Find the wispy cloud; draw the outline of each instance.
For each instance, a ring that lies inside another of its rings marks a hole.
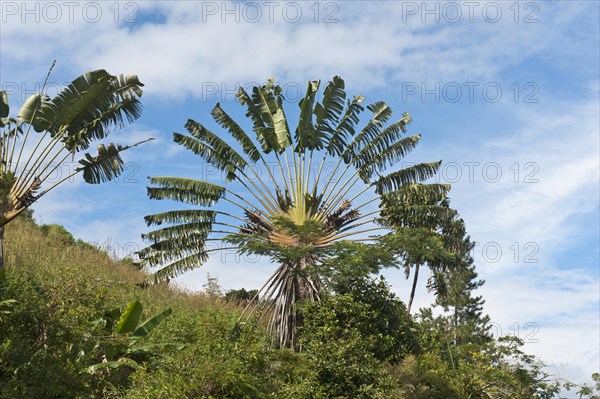
[[[484,2],[475,7],[459,6],[460,17],[456,22],[451,10],[437,2],[430,4],[406,2],[416,6],[416,10],[403,3],[385,2],[329,2],[329,6],[298,3],[300,18],[294,17],[293,10],[280,4],[269,14],[268,3],[259,3],[261,18],[253,18],[241,3],[215,2],[137,2],[133,22],[124,23],[125,9],[117,18],[113,7],[105,3],[99,20],[76,13],[70,23],[65,10],[56,23],[41,14],[40,23],[32,24],[19,4],[15,14],[5,15],[7,22],[2,28],[4,62],[10,64],[44,63],[54,56],[71,72],[100,67],[113,71],[136,72],[147,82],[149,92],[163,97],[200,96],[199,89],[206,83],[261,81],[276,72],[282,81],[304,81],[314,77],[341,74],[360,88],[383,87],[395,81],[455,80],[497,78],[504,70],[518,65],[529,57],[542,55],[558,42],[566,42],[560,33],[589,11],[589,7],[570,7],[565,3],[547,3],[534,9],[513,10],[508,3],[500,5],[500,18],[495,17],[497,2],[487,9]],[[563,49],[570,54],[590,42],[587,38],[577,43],[571,43]],[[163,15],[159,22],[143,17],[152,14]]]

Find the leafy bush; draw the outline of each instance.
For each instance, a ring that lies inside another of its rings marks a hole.
[[[35,280],[9,275],[0,289],[0,302],[6,298],[12,298],[15,302],[9,314],[4,314],[0,322],[0,398],[61,398],[76,397],[94,392],[95,381],[84,373],[84,367],[88,359],[85,358],[86,341],[77,327],[69,324],[62,316],[62,311],[50,297],[50,293]]]
[[[236,315],[229,311],[217,308],[209,309],[186,310],[175,313],[165,324],[165,328],[156,334],[155,339],[170,339],[187,342],[186,348],[162,360],[158,369],[141,368],[132,375],[133,384],[130,390],[123,393],[123,398],[161,398],[168,393],[170,398],[227,398],[252,399],[267,398],[275,388],[271,378],[272,374],[269,358],[268,343],[264,331],[237,326]]]
[[[400,394],[400,384],[388,371],[389,365],[400,361],[409,353],[418,352],[418,345],[412,332],[412,321],[402,302],[397,299],[383,279],[379,280],[362,277],[350,280],[344,280],[344,284],[336,287],[338,294],[329,296],[320,302],[306,304],[302,309],[304,324],[301,334],[302,349],[306,352],[306,359],[313,374],[301,384],[305,388],[299,397],[314,398],[388,398]]]

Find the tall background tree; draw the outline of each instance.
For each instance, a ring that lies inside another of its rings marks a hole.
[[[193,205],[190,209],[168,211],[146,216],[148,226],[161,226],[156,230],[142,236],[151,244],[138,253],[147,266],[161,268],[153,274],[155,282],[172,277],[203,264],[212,252],[228,249],[266,256],[279,265],[259,291],[262,306],[248,308],[247,317],[257,312],[271,315],[270,326],[280,346],[296,346],[296,326],[300,321],[294,306],[300,301],[313,301],[319,299],[320,287],[318,266],[335,244],[343,240],[370,241],[372,234],[390,231],[383,221],[380,205],[400,190],[411,190],[419,193],[439,196],[448,192],[448,185],[421,183],[436,174],[441,162],[421,163],[403,169],[396,166],[421,140],[420,134],[407,135],[407,127],[411,120],[407,112],[391,124],[392,109],[381,100],[364,107],[365,97],[347,98],[344,81],[335,76],[326,86],[318,102],[319,81],[308,82],[305,96],[299,103],[298,127],[291,130],[283,106],[282,88],[271,79],[265,85],[253,87],[251,94],[240,88],[237,97],[251,122],[254,138],[217,104],[211,114],[215,122],[229,133],[230,141],[191,118],[185,125],[188,134],[173,133],[175,141],[224,173],[225,179],[220,184],[191,178],[173,177],[153,177],[147,194],[153,199],[169,199]],[[224,244],[216,248],[208,248],[207,243],[213,241]],[[360,121],[366,107],[371,116]],[[329,173],[324,165],[334,166]],[[218,209],[205,209],[217,205]]]
[[[444,268],[436,264],[432,269],[432,274],[427,284],[428,290],[434,291],[436,295],[432,307],[422,308],[417,315],[421,326],[425,332],[426,341],[435,342],[435,348],[430,347],[430,351],[437,351],[455,367],[463,362],[472,362],[472,354],[479,351],[483,352],[491,348],[495,351],[494,340],[490,332],[491,325],[489,316],[485,314],[483,309],[485,301],[482,296],[476,294],[476,290],[483,285],[484,281],[478,278],[472,255],[474,244],[466,233],[464,220],[454,217],[446,222],[447,228],[451,230],[445,234],[446,246],[451,246],[455,252],[453,257],[448,258]],[[434,332],[435,337],[430,336],[430,332]]]
[[[466,255],[461,265],[443,274],[438,272],[433,284],[443,285],[443,294],[437,295],[434,305],[443,308],[444,314],[440,316],[445,325],[445,330],[450,333],[453,345],[490,342],[491,336],[489,331],[491,327],[489,316],[483,313],[483,306],[485,302],[482,296],[475,294],[475,290],[484,285],[484,280],[479,279],[470,255]]]
[[[8,94],[4,91],[0,91],[0,146],[0,268],[3,268],[2,251],[4,226],[25,210],[41,197],[62,183],[81,173],[87,183],[95,184],[112,180],[122,172],[124,163],[120,156],[121,152],[144,142],[139,142],[128,146],[99,144],[96,155],[84,152],[94,141],[104,139],[115,128],[125,127],[125,121],[132,123],[140,116],[142,108],[140,100],[143,85],[135,75],[124,75],[114,76],[103,70],[90,71],[78,77],[53,98],[43,94],[50,73],[54,67],[53,63],[40,92],[29,97],[20,108],[16,118],[9,117]],[[67,173],[61,173],[67,161],[78,165]]]
[[[444,297],[446,293],[442,278],[450,271],[459,267],[466,253],[471,249],[470,244],[465,237],[466,232],[463,220],[458,217],[458,212],[450,207],[450,201],[445,191],[431,191],[415,190],[409,186],[405,186],[388,196],[384,197],[383,212],[385,225],[391,228],[392,232],[382,237],[383,242],[389,250],[393,252],[398,259],[407,279],[413,274],[413,279],[407,307],[410,313],[414,299],[421,267],[427,266],[430,270],[431,274],[428,280],[428,287],[433,290],[438,297]]]

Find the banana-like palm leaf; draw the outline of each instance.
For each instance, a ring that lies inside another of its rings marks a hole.
[[[314,113],[316,117],[316,131],[315,148],[320,149],[330,142],[335,132],[334,128],[339,125],[343,113],[346,96],[345,87],[345,82],[339,76],[335,76],[329,83],[324,90],[322,103],[317,103],[315,107]]]
[[[167,308],[144,322],[141,325],[137,326],[133,332],[133,335],[128,344],[130,346],[141,338],[146,336],[173,313],[171,308]]]
[[[45,104],[47,106],[50,100],[48,96],[39,94],[35,94],[27,98],[19,111],[17,116],[18,120],[24,123],[29,124],[36,124],[36,120],[35,117],[37,112],[41,113],[41,109]],[[40,129],[40,131],[44,129]]]
[[[392,109],[385,103],[381,101],[367,106],[367,109],[373,113],[373,116],[364,128],[356,135],[351,143],[347,146],[343,156],[344,162],[349,163],[354,159],[357,154],[365,145],[374,141],[380,136],[385,123],[392,116]]]
[[[376,188],[376,193],[381,194],[388,193],[397,190],[403,186],[408,184],[420,182],[429,179],[435,175],[441,165],[441,161],[438,162],[422,163],[402,169],[380,177],[374,184]]]
[[[120,155],[121,152],[154,139],[149,139],[124,147],[110,143],[107,147],[102,144],[98,145],[98,155],[93,156],[88,153],[79,162],[82,166],[76,168],[76,172],[82,172],[84,181],[91,184],[97,184],[110,181],[119,176],[123,170],[124,163]]]
[[[148,187],[148,196],[152,199],[170,199],[191,204],[205,206],[211,206],[217,203],[225,194],[225,188],[221,186],[198,180],[186,178],[170,177],[152,177],[149,182],[158,186],[156,187]]]
[[[355,134],[355,126],[359,121],[359,115],[364,109],[361,104],[365,99],[363,96],[355,96],[353,100],[348,102],[345,113],[337,127],[334,131],[327,145],[327,151],[329,155],[336,156],[342,155],[347,146],[347,140]]]
[[[135,75],[122,75],[114,76],[103,70],[90,71],[78,77],[53,98],[43,94],[53,63],[40,93],[30,96],[19,109],[16,119],[7,118],[9,109],[6,92],[0,92],[0,127],[9,126],[0,133],[0,172],[4,175],[12,173],[15,177],[14,183],[3,200],[4,205],[0,217],[0,226],[4,226],[35,201],[77,173],[82,173],[85,182],[95,184],[115,179],[123,170],[124,164],[119,153],[149,140],[126,146],[100,144],[96,155],[85,153],[73,173],[54,183],[50,183],[48,179],[66,160],[74,158],[82,151],[88,148],[94,140],[104,139],[114,128],[119,128],[139,118],[142,108],[140,100],[143,85]],[[30,134],[33,130],[40,135]]]
[[[28,115],[35,106],[39,104],[35,118],[32,122],[35,130],[39,132],[46,130],[54,135],[63,130],[65,138],[78,137],[77,146],[85,149],[91,140],[106,138],[110,126],[123,126],[126,119],[130,124],[141,115],[141,104],[138,98],[142,93],[143,85],[135,75],[121,75],[117,77],[111,75],[104,70],[89,71],[76,79],[62,90],[57,96],[50,101],[45,96],[31,103],[27,109]],[[67,125],[66,131],[62,128]]]
[[[270,79],[265,86],[258,87],[254,87],[252,96],[252,100],[261,113],[263,121],[265,121],[268,127],[268,141],[272,148],[278,152],[282,152],[291,145],[292,140],[289,128],[282,105],[283,99],[281,87],[274,84],[274,80]]]
[[[152,280],[154,282],[159,282],[171,279],[187,271],[192,270],[205,263],[209,259],[209,255],[204,249],[197,249],[195,253],[179,257],[178,259],[154,272]],[[148,260],[148,258],[141,256],[141,259]],[[174,259],[167,259],[166,261],[171,261]],[[156,263],[158,266],[160,263]]]
[[[121,315],[119,319],[115,328],[115,334],[123,334],[133,332],[138,324],[140,318],[143,310],[143,307],[139,301],[136,300],[129,303],[125,310]]]
[[[360,170],[360,178],[367,183],[374,173],[382,171],[387,167],[391,167],[406,156],[411,150],[415,148],[422,136],[416,134],[399,140],[380,149],[375,149],[374,146],[369,146],[363,149],[357,156],[355,166]]]
[[[9,116],[9,111],[8,96],[6,91],[0,91],[0,128],[5,126],[7,122],[8,114]]]
[[[80,160],[79,162],[82,166],[77,169],[83,172],[83,178],[87,183],[96,184],[112,180],[123,171],[124,162],[119,155],[123,148],[119,145],[110,144],[107,148],[102,144],[98,146],[98,153],[96,156],[92,156],[88,153],[85,154],[85,158]]]
[[[312,81],[308,83],[305,97],[299,102],[300,113],[298,126],[295,132],[294,138],[297,144],[296,151],[298,152],[302,152],[306,149],[320,148],[318,140],[316,136],[317,132],[313,121],[314,109],[314,103],[320,83],[317,81]]]
[[[211,114],[216,122],[229,131],[230,135],[235,138],[242,147],[245,153],[252,162],[256,162],[261,158],[261,154],[252,140],[242,128],[220,107],[218,103],[212,110]]]
[[[253,123],[253,129],[264,153],[266,154],[270,153],[273,149],[274,140],[272,138],[272,134],[271,129],[267,127],[261,113],[260,109],[256,106],[248,93],[241,87],[236,94],[238,101],[247,108],[246,117],[251,119]]]
[[[145,220],[148,225],[161,225],[165,223],[177,223],[214,222],[217,214],[217,212],[212,210],[198,209],[189,209],[187,210],[175,210],[146,216]]]

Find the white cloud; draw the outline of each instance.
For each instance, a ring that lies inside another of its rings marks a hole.
[[[579,17],[586,9],[558,4],[546,4],[537,11],[540,23],[514,23],[514,12],[504,3],[501,17],[497,23],[486,23],[480,8],[474,15],[473,23],[469,22],[468,7],[462,6],[463,16],[458,23],[445,23],[448,17],[440,8],[440,23],[421,9],[413,16],[403,7],[385,2],[359,3],[330,3],[337,6],[336,22],[326,23],[324,14],[315,19],[314,12],[309,3],[301,3],[303,16],[298,23],[289,23],[290,19],[279,15],[269,22],[267,13],[254,24],[240,9],[237,15],[224,13],[226,3],[186,2],[140,2],[139,22],[135,24],[114,24],[114,11],[106,3],[103,17],[96,23],[88,23],[80,15],[71,24],[66,17],[55,23],[28,24],[25,30],[16,15],[9,15],[2,29],[2,47],[4,61],[45,63],[52,56],[73,73],[90,68],[106,68],[110,71],[136,73],[148,84],[147,91],[159,96],[180,97],[185,94],[200,96],[199,90],[206,82],[233,82],[262,81],[275,72],[281,80],[304,82],[310,78],[331,76],[341,74],[360,88],[382,87],[390,84],[388,74],[396,81],[457,80],[478,80],[496,78],[504,69],[518,64],[531,55],[543,53],[561,39],[560,31]],[[164,23],[141,22],[142,12],[166,14]],[[219,10],[213,16],[205,4],[216,4]],[[39,81],[41,74],[31,78]]]

